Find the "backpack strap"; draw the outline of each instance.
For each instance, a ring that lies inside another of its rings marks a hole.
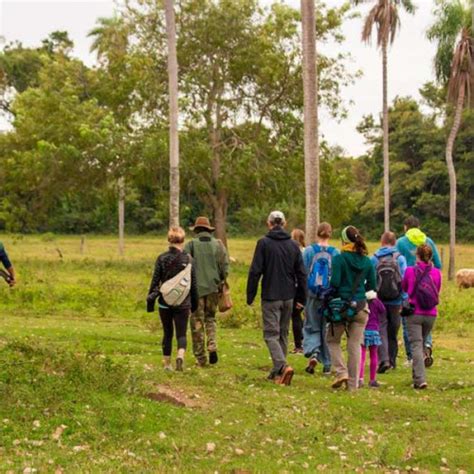
[[[412,293],[408,296],[412,297],[415,295],[419,285],[423,278],[431,272],[432,267],[428,267],[424,270],[418,271],[417,273],[417,268],[416,266],[414,270],[416,278],[414,287]]]

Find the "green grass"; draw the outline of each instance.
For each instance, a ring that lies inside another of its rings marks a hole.
[[[230,243],[231,254],[238,262],[232,266],[231,283],[235,305],[232,315],[219,318],[219,366],[202,370],[193,367],[192,355],[187,354],[187,369],[183,374],[162,372],[159,324],[156,315],[146,315],[144,302],[155,257],[165,246],[163,239],[141,238],[128,239],[125,258],[117,258],[115,239],[102,237],[88,238],[84,256],[79,254],[79,237],[3,237],[21,279],[17,288],[0,287],[0,471],[22,472],[27,468],[50,473],[60,468],[66,472],[215,472],[270,472],[326,469],[330,471],[403,471],[438,472],[444,470],[473,472],[473,359],[474,290],[458,291],[452,283],[445,283],[435,334],[435,364],[428,374],[430,391],[416,393],[410,386],[410,371],[401,364],[397,371],[379,377],[384,386],[378,391],[363,389],[355,394],[331,391],[321,373],[311,377],[304,373],[305,358],[289,355],[296,372],[292,387],[277,387],[264,380],[271,363],[260,333],[259,307],[247,308],[244,301],[247,268],[254,248],[254,241],[234,238]],[[147,399],[147,393],[156,391],[158,385],[183,393],[198,406],[189,409]],[[474,267],[474,247],[461,246],[458,257],[459,267]],[[214,452],[207,452],[207,443],[215,443]]]

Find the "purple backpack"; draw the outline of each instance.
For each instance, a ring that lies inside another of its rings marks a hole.
[[[417,303],[421,309],[430,310],[439,304],[439,293],[430,274],[432,266],[430,266],[423,270],[418,267],[415,267],[415,273],[416,279],[413,292],[411,296],[416,298]]]

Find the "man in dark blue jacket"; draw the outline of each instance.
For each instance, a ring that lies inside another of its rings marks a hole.
[[[10,261],[8,256],[2,243],[0,241],[0,260],[3,265],[8,273],[7,274],[5,279],[6,279],[8,283],[11,287],[15,285],[16,282],[15,273],[13,266]]]
[[[286,223],[284,214],[279,211],[273,211],[268,218],[267,224],[270,230],[266,235],[258,241],[251,266],[249,271],[247,287],[247,302],[250,306],[256,297],[259,282],[262,277],[262,289],[261,293],[263,317],[263,328],[264,338],[269,350],[273,363],[273,368],[268,378],[278,384],[290,385],[294,371],[286,362],[289,325],[293,308],[293,300],[296,300],[297,307],[302,308],[306,301],[306,293],[307,289],[306,274],[301,252],[297,244],[284,229]]]

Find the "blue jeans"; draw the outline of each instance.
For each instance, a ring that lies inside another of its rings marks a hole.
[[[405,348],[406,356],[408,360],[412,360],[413,356],[412,355],[412,351],[410,342],[408,337],[407,322],[406,323],[407,318],[410,318],[410,316],[406,317],[402,317],[403,335],[404,344]],[[432,348],[432,335],[430,331],[429,333],[424,340],[424,347],[427,347]]]
[[[326,340],[326,330],[327,322],[325,317],[321,315],[319,310],[321,306],[322,302],[316,298],[309,296],[305,308],[305,319],[303,329],[303,350],[305,357],[309,358],[314,357],[326,367],[330,367],[331,363],[328,346]]]

